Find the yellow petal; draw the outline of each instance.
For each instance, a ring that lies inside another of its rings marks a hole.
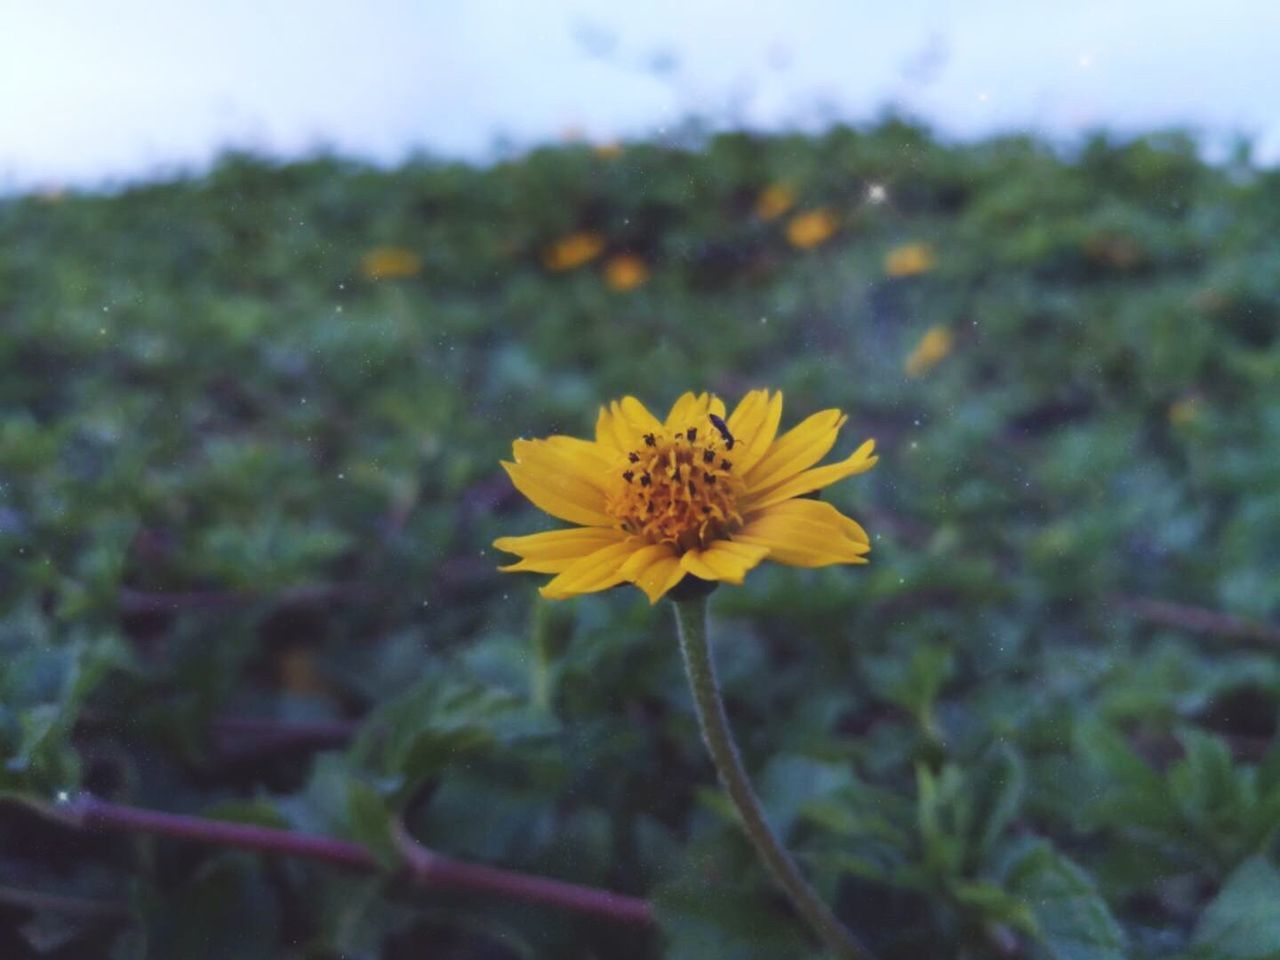
[[[742,477],[759,461],[773,443],[781,417],[782,407],[782,395],[779,391],[771,396],[768,390],[762,389],[749,392],[739,403],[726,422],[735,439],[734,458],[735,468]]]
[[[576,560],[556,577],[540,589],[541,595],[548,599],[564,599],[577,595],[606,589],[625,581],[620,568],[641,544],[635,538],[606,546]]]
[[[704,550],[690,550],[681,556],[681,566],[688,572],[704,580],[741,584],[746,573],[757,565],[770,552],[767,546],[744,543],[735,541],[716,541]]]
[[[580,527],[545,532],[516,537],[503,537],[494,541],[493,546],[502,551],[515,554],[522,558],[519,562],[498,568],[504,572],[526,571],[544,573],[561,573],[576,560],[626,537],[624,532],[613,528],[595,527]]]
[[[503,461],[502,465],[518,490],[536,506],[553,517],[588,526],[609,526],[615,521],[604,512],[604,495],[598,488],[573,475],[548,470],[544,465],[527,463],[514,463]]]
[[[743,512],[756,511],[768,506],[821,489],[844,478],[867,471],[877,463],[878,457],[873,455],[875,440],[867,440],[846,460],[805,471],[770,488],[751,490],[743,500]]]
[[[698,395],[691,392],[685,392],[675,402],[671,408],[665,422],[664,426],[667,432],[672,433],[698,420],[705,418],[706,410],[707,394]]]
[[[734,535],[735,542],[768,548],[770,559],[789,565],[803,567],[817,567],[840,563],[866,563],[864,554],[870,551],[869,539],[861,526],[826,502],[808,499],[786,500],[766,508],[754,516],[748,516],[746,525]]]
[[[673,405],[664,424],[667,433],[672,434],[682,431],[689,427],[694,427],[706,434],[712,428],[709,422],[709,413],[724,418],[725,409],[723,401],[718,397],[710,393],[695,394],[686,391]]]
[[[636,579],[635,584],[644,591],[653,605],[680,582],[686,574],[678,557],[673,555],[655,563]]]
[[[760,460],[745,477],[748,491],[766,489],[807,469],[823,457],[835,443],[839,429],[848,418],[837,409],[829,409],[810,416],[775,441]]]
[[[663,426],[647,409],[640,401],[633,397],[627,396],[617,403],[617,408],[630,426],[636,436],[642,436],[646,433],[662,431]]]
[[[682,579],[685,573],[672,547],[666,544],[658,544],[638,549],[623,566],[621,572],[624,577],[644,591],[652,604],[656,602]]]
[[[620,411],[616,401],[609,408],[601,407],[596,424],[596,442],[601,446],[622,453],[632,450],[638,445],[639,438]]]
[[[600,492],[598,496],[587,495],[591,504],[603,507],[603,493],[606,489],[609,472],[618,457],[593,442],[564,436],[554,436],[541,440],[516,440],[513,444],[514,461],[523,466],[535,467],[549,475],[563,478],[567,484],[582,483]]]
[[[562,451],[567,455],[575,458],[582,464],[594,469],[600,467],[609,468],[616,460],[608,448],[589,440],[561,435],[552,435],[542,441]]]

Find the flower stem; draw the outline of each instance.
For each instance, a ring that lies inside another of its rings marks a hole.
[[[844,927],[803,877],[797,865],[768,825],[763,810],[747,775],[731,732],[717,681],[707,637],[707,601],[704,597],[673,601],[682,653],[703,737],[722,784],[738,812],[747,835],[774,878],[787,894],[795,908],[831,952],[843,960],[874,960],[873,954]]]
[[[74,828],[157,835],[223,847],[304,858],[355,871],[373,874],[381,868],[378,860],[365,846],[335,838],[295,833],[287,830],[171,813],[111,803],[86,793],[59,804],[32,802],[23,797],[0,794],[0,800],[15,800],[50,818]],[[421,846],[406,835],[397,837],[406,860],[408,882],[420,888],[435,890],[446,889],[499,896],[560,908],[579,914],[636,926],[651,926],[653,919],[649,902],[603,890],[453,859]]]

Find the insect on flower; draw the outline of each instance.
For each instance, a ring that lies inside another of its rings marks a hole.
[[[741,584],[746,573],[766,558],[801,568],[864,562],[871,546],[864,528],[829,504],[806,496],[841,479],[867,471],[878,461],[869,439],[843,461],[814,467],[831,449],[847,417],[836,408],[817,412],[779,436],[782,395],[757,389],[747,394],[731,414],[715,395],[686,393],[678,399],[663,422],[631,396],[614,402],[599,412],[594,441],[562,436],[513,442],[513,461],[502,463],[517,489],[545,513],[578,526],[524,536],[498,538],[494,546],[521,559],[501,570],[556,574],[540,591],[549,599],[562,599],[631,582],[655,602],[687,577]]]
[[[724,442],[726,450],[732,451],[735,443],[735,440],[726,423],[721,417],[715,414],[709,414],[709,418],[712,424],[721,436]]]

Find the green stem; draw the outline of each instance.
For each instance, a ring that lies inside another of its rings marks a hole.
[[[797,865],[768,825],[762,808],[744,768],[729,726],[715,673],[707,636],[707,601],[704,597],[673,601],[682,653],[704,740],[723,786],[741,817],[743,826],[754,847],[797,910],[831,952],[844,960],[874,960],[873,955],[839,921],[802,876]]]

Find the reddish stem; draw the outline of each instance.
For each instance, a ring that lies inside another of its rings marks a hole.
[[[1112,600],[1127,612],[1147,621],[1190,631],[1251,640],[1267,644],[1280,644],[1280,628],[1212,610],[1156,599],[1115,595]]]
[[[342,747],[354,737],[359,727],[358,723],[346,721],[319,721],[282,723],[269,718],[221,717],[212,721],[211,730],[222,759],[242,759],[279,753],[304,752]]]
[[[71,822],[85,829],[153,834],[245,850],[311,859],[362,872],[378,872],[380,864],[368,850],[357,843],[248,824],[219,821],[119,805],[83,794],[59,810]],[[649,925],[654,921],[649,902],[616,893],[447,858],[401,837],[401,848],[406,856],[409,878],[417,887],[494,894],[628,924]]]
[[[279,606],[308,606],[332,602],[370,600],[375,594],[375,588],[369,584],[357,583],[321,583],[298,586],[274,592],[260,593],[255,591],[220,589],[173,591],[151,591],[123,588],[119,592],[118,605],[121,612],[127,614],[154,614],[196,610],[219,610],[266,602]]]

